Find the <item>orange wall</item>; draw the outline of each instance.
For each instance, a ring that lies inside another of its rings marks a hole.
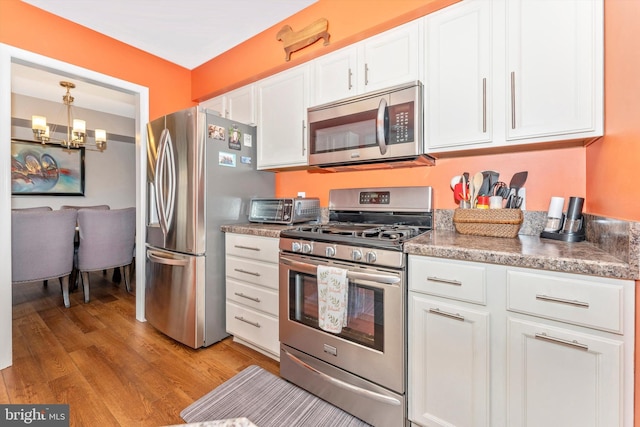
[[[53,15],[18,0],[0,0],[0,42],[6,44],[141,85],[149,88],[151,119],[172,111],[194,105],[191,99],[191,74],[189,70],[171,63],[76,24]]]
[[[587,178],[586,185],[590,211],[605,216],[610,216],[629,220],[640,221],[640,178],[636,175],[640,158],[640,50],[637,43],[640,38],[640,27],[637,22],[640,15],[640,2],[628,0],[605,0],[605,137],[587,148]]]

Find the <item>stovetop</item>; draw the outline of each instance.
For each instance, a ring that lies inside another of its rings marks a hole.
[[[432,227],[428,226],[397,224],[364,224],[332,222],[325,224],[305,224],[290,230],[283,231],[280,236],[288,238],[337,243],[395,250],[402,250],[402,244],[407,240],[429,231]]]

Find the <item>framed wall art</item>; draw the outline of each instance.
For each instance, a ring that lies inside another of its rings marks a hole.
[[[85,151],[84,147],[70,149],[54,144],[44,144],[14,139],[11,143],[11,175],[12,195],[31,195],[84,196],[85,169]]]

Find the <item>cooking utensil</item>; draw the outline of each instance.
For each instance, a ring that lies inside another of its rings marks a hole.
[[[476,200],[478,195],[479,195],[479,191],[483,183],[484,179],[482,172],[478,172],[473,176],[472,180],[473,188],[473,192],[471,193],[470,202],[471,208],[474,208],[476,204]]]
[[[519,189],[523,187],[527,179],[528,175],[528,171],[523,171],[514,174],[510,182],[509,187],[509,195],[506,207],[509,208],[517,208],[522,202],[521,198],[518,197],[518,193]],[[521,201],[518,204],[518,199]]]
[[[498,181],[499,177],[499,173],[494,171],[483,171],[483,183],[479,191],[479,195],[492,195],[491,192],[494,184]]]
[[[451,189],[453,190],[456,184],[459,184],[457,183],[461,182],[461,176],[455,176],[451,178],[450,185]]]
[[[509,187],[504,182],[500,181],[494,183],[492,188],[490,192],[493,195],[502,197],[503,199],[507,199],[509,195]]]

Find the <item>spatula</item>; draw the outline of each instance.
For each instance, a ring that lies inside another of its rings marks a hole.
[[[483,172],[477,172],[473,177],[471,182],[473,187],[473,188],[470,199],[470,204],[471,208],[474,208],[476,204],[476,200],[478,195],[479,195],[479,191],[483,183],[484,177],[482,173]]]
[[[514,174],[510,182],[509,186],[510,190],[510,194],[506,204],[506,208],[516,208],[518,197],[518,193],[519,189],[523,187],[527,179],[528,175],[528,171],[523,171]]]

